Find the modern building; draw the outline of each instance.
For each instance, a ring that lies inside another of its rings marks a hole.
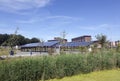
[[[109,46],[112,47],[117,47],[120,43],[119,39],[118,41],[113,41],[109,42]]]
[[[26,52],[31,52],[29,51],[36,52],[48,52],[49,50],[53,50],[53,52],[56,50],[54,50],[59,43],[59,41],[51,41],[49,42],[44,42],[34,43],[26,44],[21,46],[21,51]]]
[[[91,40],[91,36],[89,35],[86,35],[78,37],[72,39],[72,42],[90,42]]]
[[[63,39],[59,37],[54,37],[54,39],[52,40],[48,40],[48,42],[53,41],[60,41],[62,43],[67,43],[67,39]]]
[[[84,35],[86,36],[83,36],[75,38],[72,39],[72,42],[67,42],[67,39],[62,39],[58,37],[55,37],[54,40],[49,40],[46,42],[32,43],[21,46],[21,51],[26,52],[31,52],[29,51],[38,52],[49,52],[49,50],[53,50],[51,51],[54,52],[54,53],[60,50],[66,51],[67,49],[67,51],[72,50],[74,51],[75,50],[79,48],[80,47],[88,47],[95,42],[91,41],[91,36]]]
[[[119,39],[118,41],[115,41],[115,46],[118,46],[120,43]]]

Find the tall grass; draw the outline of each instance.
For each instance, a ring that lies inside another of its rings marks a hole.
[[[0,56],[5,56],[3,55],[7,56],[10,55],[11,48],[9,47],[4,48],[0,47]],[[17,51],[16,49],[13,49],[14,53],[15,55]]]
[[[120,53],[104,52],[99,52],[101,53],[93,54],[72,54],[56,56],[51,56],[35,57],[25,58],[13,59],[2,61],[0,63],[0,81],[37,81],[47,79],[58,78],[62,78],[66,76],[70,76],[78,74],[88,73],[91,72],[98,70],[103,70],[107,69],[120,68]]]
[[[5,55],[9,55],[9,49],[8,48],[4,49],[6,48],[1,48],[0,46],[0,56]]]

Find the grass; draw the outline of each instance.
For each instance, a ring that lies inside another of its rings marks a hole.
[[[120,81],[120,69],[118,70],[108,70],[96,72],[94,72],[87,74],[82,74],[70,77],[66,77],[62,79],[56,79],[46,80],[49,81]]]
[[[7,55],[5,56],[9,55],[10,49],[12,48],[0,48],[0,56]],[[14,48],[14,53],[15,55],[16,51]]]
[[[98,71],[108,70],[116,68],[120,68],[120,53],[114,52],[116,53],[112,53],[111,51],[109,52],[102,52],[94,54],[93,53],[87,54],[71,54],[52,56],[35,57],[31,57],[27,58],[28,57],[23,58],[23,57],[11,59],[8,58],[8,59],[1,61],[0,62],[0,81],[38,81],[42,79],[43,80],[48,80],[52,79],[57,78],[55,81],[74,81],[72,80],[79,81],[85,81],[84,79],[92,81],[95,81],[100,78],[101,79],[99,80],[102,81],[107,81],[105,80],[101,80],[102,79],[104,79],[104,77],[110,77],[117,79],[117,76],[118,75],[120,75],[120,72],[116,75],[112,75],[115,73],[101,74],[101,75],[98,73],[94,74],[82,75],[85,74]],[[76,75],[78,76],[72,77],[74,79],[72,79],[69,77],[67,76],[73,76]],[[120,79],[118,80],[114,80],[110,79],[110,81],[120,81]],[[71,79],[66,80],[66,78],[64,79],[65,78],[63,77],[67,77]],[[61,77],[64,80],[60,80]],[[91,78],[93,80],[90,80]],[[94,76],[89,76],[92,75]],[[105,73],[107,73],[106,71]],[[106,78],[108,79],[110,78]],[[98,75],[99,74],[99,77]],[[106,75],[108,76],[105,76]]]
[[[8,48],[4,49],[5,48],[0,48],[0,56],[5,55],[9,55],[9,49]]]

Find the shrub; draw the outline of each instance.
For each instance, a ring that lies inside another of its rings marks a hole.
[[[70,54],[54,56],[48,56],[36,57],[22,58],[10,59],[2,61],[0,61],[0,81],[34,81],[50,79],[55,78],[61,78],[66,76],[70,76],[78,74],[87,73],[98,70],[111,69],[116,68],[120,68],[120,53],[102,52],[95,54]]]

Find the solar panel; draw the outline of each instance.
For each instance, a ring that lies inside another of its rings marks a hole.
[[[62,46],[69,47],[73,47],[84,46],[88,46],[92,44],[94,42],[69,42],[65,44]]]
[[[20,46],[23,47],[34,47],[39,45],[39,43],[29,43],[31,44],[27,44]]]
[[[32,43],[21,46],[22,47],[39,47],[37,46],[41,47],[48,46],[46,47],[56,46],[56,47],[60,46],[69,47],[73,47],[84,46],[88,46],[92,44],[94,42],[68,42],[64,44],[60,44],[60,42],[58,41],[50,41],[50,42],[36,43]]]
[[[37,43],[32,43],[21,46],[22,47],[36,47],[41,46],[42,47],[46,46],[51,47],[49,46],[54,46],[54,45],[59,43],[59,41],[51,41],[49,42]]]
[[[45,46],[52,46],[59,43],[59,41],[49,41],[51,42],[46,42],[42,45]]]

